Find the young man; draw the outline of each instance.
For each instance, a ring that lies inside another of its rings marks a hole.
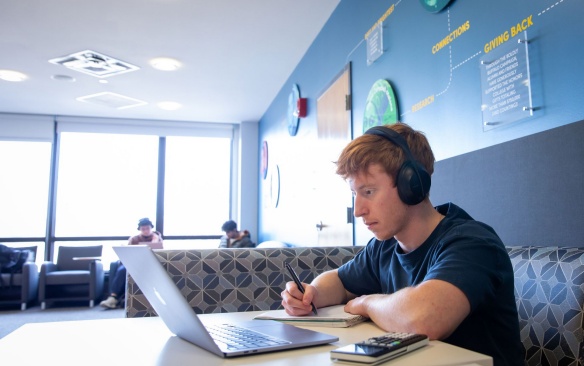
[[[222,226],[221,230],[225,232],[225,235],[221,237],[220,242],[219,248],[233,248],[256,247],[255,243],[251,240],[250,236],[250,232],[246,230],[241,231],[237,230],[237,224],[234,220],[230,220],[225,222]]]
[[[120,300],[124,297],[125,293],[126,277],[126,270],[124,265],[119,261],[116,273],[110,273],[111,288],[111,292],[107,299],[101,301],[100,306],[107,308],[114,309],[120,304]],[[160,233],[152,230],[154,226],[149,218],[141,218],[138,223],[138,228],[140,234],[133,236],[128,239],[128,245],[137,245],[143,243],[161,243],[164,242]]]
[[[434,157],[427,140],[423,134],[402,123],[373,128],[347,145],[337,161],[337,173],[348,181],[355,198],[354,216],[360,217],[375,237],[354,259],[338,269],[321,274],[309,285],[305,285],[305,295],[301,293],[294,282],[287,283],[282,295],[282,303],[288,314],[301,316],[311,313],[311,301],[317,308],[337,304],[345,304],[345,311],[368,317],[384,330],[425,334],[429,337],[492,356],[496,365],[523,365],[523,349],[520,341],[517,309],[515,304],[513,270],[504,245],[491,227],[474,220],[462,209],[451,203],[434,208],[428,197],[431,175],[433,171]]]

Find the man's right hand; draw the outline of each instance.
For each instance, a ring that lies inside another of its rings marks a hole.
[[[282,304],[285,310],[289,315],[298,316],[302,316],[312,314],[312,308],[311,303],[314,301],[317,294],[317,289],[313,286],[302,282],[302,284],[305,290],[304,294],[300,291],[295,282],[291,281],[286,283],[286,289],[281,293],[282,299]]]

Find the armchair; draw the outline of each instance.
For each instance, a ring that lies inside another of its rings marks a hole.
[[[39,300],[41,303],[41,309],[46,309],[46,303],[54,301],[89,300],[89,306],[93,307],[95,303],[101,296],[103,292],[104,280],[103,264],[97,257],[101,257],[102,251],[102,245],[96,246],[63,246],[59,247],[57,262],[46,262],[42,264],[39,281]]]
[[[38,267],[35,263],[36,254],[37,250],[37,246],[31,246],[29,247],[19,247],[15,249],[29,250],[30,254],[27,260],[23,265],[21,273],[16,273],[13,275],[6,273],[0,274],[2,281],[5,285],[0,287],[0,304],[21,304],[21,310],[26,310],[28,304],[37,300],[39,275],[38,271]]]

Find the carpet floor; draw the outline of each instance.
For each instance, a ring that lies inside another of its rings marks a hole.
[[[29,323],[52,322],[101,319],[121,318],[125,317],[125,309],[105,309],[99,306],[90,308],[85,304],[74,303],[70,304],[56,304],[42,311],[40,306],[35,306],[23,311],[12,308],[0,308],[0,339],[4,337],[25,324]]]

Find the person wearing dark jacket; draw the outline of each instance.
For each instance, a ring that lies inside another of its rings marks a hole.
[[[225,235],[221,237],[219,248],[252,248],[257,245],[251,240],[250,236],[250,232],[247,230],[243,230],[241,231],[237,230],[237,224],[234,220],[229,220],[224,223],[221,228],[225,233]]]

